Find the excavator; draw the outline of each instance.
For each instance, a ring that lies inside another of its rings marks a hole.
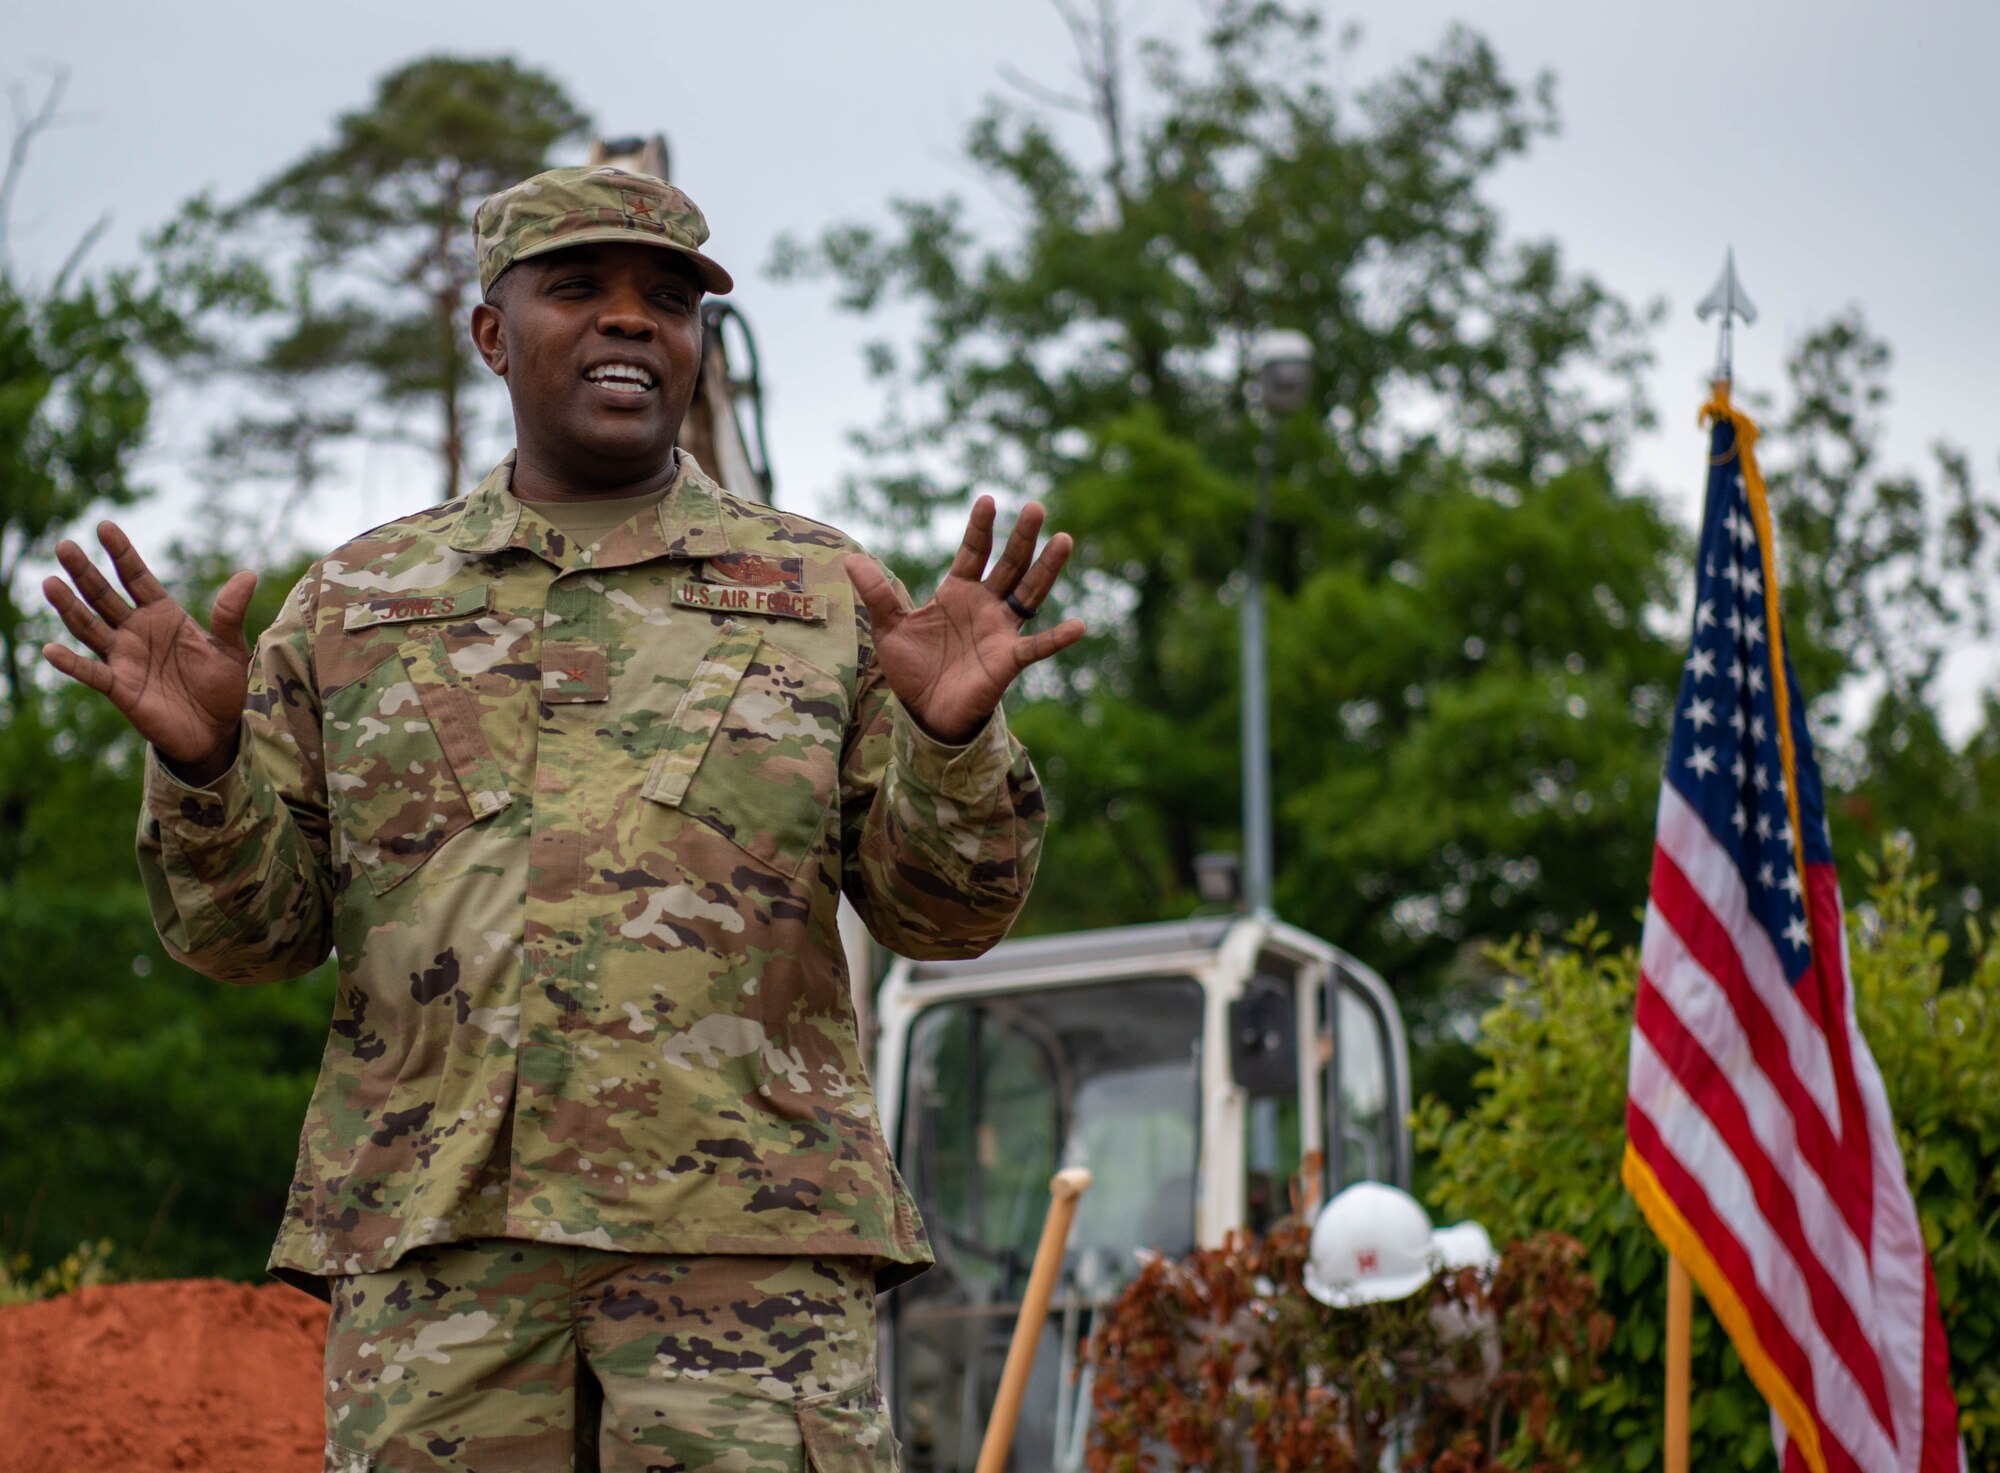
[[[1144,1252],[1174,1256],[1267,1228],[1290,1207],[1288,1185],[1317,1162],[1307,1195],[1322,1200],[1357,1180],[1410,1185],[1410,1055],[1392,989],[1366,964],[1311,931],[1233,906],[1226,885],[1207,913],[1180,920],[1006,940],[977,960],[924,962],[884,954],[844,902],[840,929],[885,1131],[929,1229],[937,1266],[889,1294],[882,1307],[879,1366],[909,1473],[973,1473],[1028,1276],[1053,1172],[1088,1167],[1094,1183],[1080,1204],[1010,1452],[1010,1473],[1082,1473],[1092,1420],[1088,1343],[1094,1318],[1138,1272]],[[737,306],[705,303],[703,367],[682,441],[706,469],[736,494],[775,501],[755,336]],[[658,136],[597,143],[591,159],[668,178],[666,143]]]

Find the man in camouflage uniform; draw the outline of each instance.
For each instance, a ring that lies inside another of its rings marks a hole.
[[[224,584],[205,633],[166,593],[116,526],[98,528],[130,602],[69,542],[47,594],[93,659],[51,644],[55,668],[107,694],[150,744],[138,849],[159,932],[177,958],[239,984],[294,978],[338,953],[336,1011],[272,1268],[332,1298],[327,1362],[330,1470],[688,1469],[831,1473],[895,1467],[874,1370],[874,1294],[930,1261],[923,1230],[885,1144],[856,1032],[835,915],[845,893],[883,943],[917,958],[977,954],[1005,933],[1029,888],[1044,814],[1039,785],[997,706],[1018,671],[1074,641],[1081,625],[1022,632],[1069,553],[1061,535],[1034,556],[1042,512],[1031,504],[988,571],[995,509],[981,498],[949,576],[921,609],[836,530],[726,493],[674,445],[699,363],[701,291],[730,289],[698,209],[671,185],[609,168],[546,173],[486,201],[475,226],[484,290],[472,333],[514,402],[518,447],[471,495],[370,531],[311,566],[252,655],[241,634],[254,574]]]

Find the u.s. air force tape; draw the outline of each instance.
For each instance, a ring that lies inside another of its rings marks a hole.
[[[781,589],[735,585],[685,578],[674,583],[672,598],[675,605],[718,613],[745,613],[822,623],[827,616],[828,600],[825,594],[808,594]]]

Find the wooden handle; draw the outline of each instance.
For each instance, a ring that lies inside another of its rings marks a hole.
[[[1664,1460],[1666,1473],[1689,1473],[1689,1414],[1690,1394],[1692,1287],[1687,1269],[1678,1257],[1669,1255],[1666,1348],[1666,1390]]]
[[[1002,1473],[1010,1450],[1022,1402],[1080,1198],[1092,1178],[1087,1169],[1071,1168],[1058,1172],[1050,1183],[1051,1201],[1005,1363],[999,1388],[976,1466],[976,1473]]]

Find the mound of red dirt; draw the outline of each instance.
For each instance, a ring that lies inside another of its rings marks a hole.
[[[251,1286],[216,1280],[180,1280],[93,1287],[43,1302],[0,1309],[0,1469],[7,1473],[70,1473],[100,1469],[188,1470],[192,1473],[315,1473],[324,1466],[323,1402],[320,1389],[326,1306],[283,1284]]]

